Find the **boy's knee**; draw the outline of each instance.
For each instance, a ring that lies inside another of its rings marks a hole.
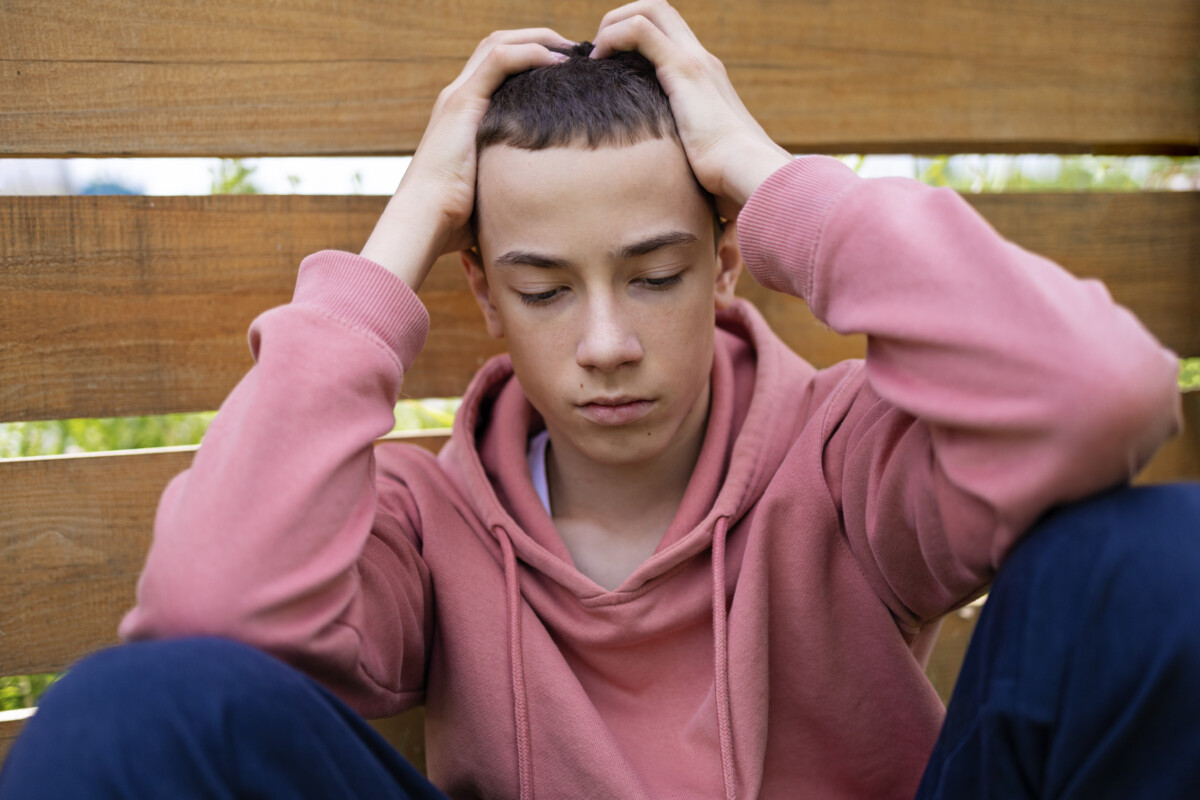
[[[328,774],[324,779],[330,786],[341,786],[328,756],[337,746],[315,741],[339,712],[332,696],[304,675],[263,652],[235,642],[211,637],[136,643],[106,650],[84,659],[47,692],[40,707],[14,745],[0,787],[0,797],[273,796],[264,786],[275,786],[284,796],[353,796],[351,792],[309,788],[297,794],[297,784],[288,777],[293,772],[317,780],[298,766],[295,751],[302,746]]]
[[[1141,487],[1125,487],[1098,494],[1052,512],[1035,525],[1001,568],[994,590],[1005,590],[1010,583],[1047,588],[1079,599],[1099,589],[1107,596],[1129,590],[1139,597],[1156,597],[1163,601],[1180,594],[1186,602],[1200,572],[1200,484],[1183,483]]]
[[[171,723],[185,721],[189,736],[204,731],[206,725],[218,726],[259,693],[277,694],[303,678],[281,662],[246,645],[219,638],[192,638],[131,643],[101,651],[78,662],[45,693],[29,728],[77,726],[82,719],[102,737],[122,739],[133,745],[139,737],[165,737],[177,726]]]
[[[273,659],[251,647],[225,639],[203,637],[137,642],[103,650],[86,657],[71,667],[65,676],[48,691],[43,701],[43,707],[53,707],[61,703],[88,700],[121,702],[150,693],[171,693],[174,688],[195,693],[201,689],[206,693],[237,689],[239,680],[255,680],[265,672],[270,672]]]
[[[93,796],[98,797],[142,796],[183,780],[195,796],[221,796],[217,765],[224,762],[229,732],[243,727],[237,721],[243,698],[283,682],[290,669],[266,655],[231,641],[209,638],[134,643],[105,650],[81,660],[48,690],[11,750],[0,785],[0,796],[15,797]]]
[[[1200,483],[1114,489],[1055,511],[1035,526],[1002,567],[987,602],[998,630],[1011,642],[1018,636],[1022,661],[1066,665],[1100,658],[1135,675],[1145,673],[1158,663],[1193,663],[1200,670],[1200,629],[1190,623],[1200,611],[1200,595],[1195,591],[1200,571]]]
[[[1014,760],[1036,763],[1048,786],[1109,747],[1145,755],[1136,742],[1154,743],[1148,763],[1159,763],[1161,755],[1178,749],[1192,759],[1195,746],[1194,721],[1200,710],[1200,695],[1194,691],[1194,676],[1200,673],[1200,627],[1193,624],[1200,606],[1195,587],[1200,574],[1200,484],[1115,489],[1054,511],[1031,530],[1002,566],[979,621],[947,721],[950,743],[993,734],[996,742],[1050,748],[1013,753]]]

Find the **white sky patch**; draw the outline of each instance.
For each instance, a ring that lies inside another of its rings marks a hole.
[[[91,187],[91,193],[114,193],[111,187],[122,187],[131,193],[158,196],[185,195],[210,195],[221,166],[221,158],[118,158],[100,159],[80,158],[76,159],[0,159],[0,195],[82,194]],[[406,157],[288,157],[243,159],[241,163],[252,170],[247,181],[262,194],[389,195],[394,192],[411,158]]]

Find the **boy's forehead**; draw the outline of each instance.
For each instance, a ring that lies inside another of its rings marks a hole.
[[[507,152],[519,154],[551,154],[561,157],[564,161],[579,160],[594,160],[608,163],[615,166],[629,159],[632,150],[650,148],[665,150],[669,148],[676,150],[686,165],[686,156],[682,145],[676,137],[659,138],[655,137],[645,137],[626,143],[615,145],[611,144],[592,147],[587,144],[586,139],[581,137],[570,144],[535,149],[521,148],[504,143],[490,145],[480,150],[479,157],[482,161],[486,153]]]
[[[480,245],[486,245],[485,239],[498,237],[508,239],[525,234],[542,237],[561,232],[564,227],[573,228],[575,233],[602,226],[628,228],[640,225],[711,228],[712,211],[693,175],[681,145],[674,139],[646,139],[626,146],[591,148],[584,146],[559,147],[533,151],[495,144],[479,153],[477,191]]]
[[[507,145],[494,145],[484,149],[479,156],[479,169],[477,190],[482,191],[491,183],[497,181],[510,185],[512,181],[519,182],[545,169],[565,177],[582,170],[599,171],[616,177],[626,176],[634,182],[649,185],[665,181],[674,182],[695,181],[681,144],[677,140],[671,139],[645,139],[623,146],[587,147],[584,143],[563,147],[554,147],[537,150],[514,148]]]

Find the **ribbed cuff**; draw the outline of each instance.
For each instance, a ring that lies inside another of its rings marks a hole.
[[[809,156],[797,159],[773,173],[752,195],[738,217],[738,239],[744,262],[755,280],[767,288],[808,299],[811,294],[816,255],[827,213],[840,194],[860,180],[853,170],[836,159],[823,156]]]
[[[292,304],[315,308],[379,338],[394,351],[405,369],[411,365],[423,347],[429,328],[429,314],[418,297],[404,281],[375,262],[352,253],[332,250],[324,250],[305,257],[300,266]]]

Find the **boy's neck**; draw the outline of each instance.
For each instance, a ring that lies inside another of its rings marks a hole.
[[[679,508],[702,449],[707,426],[710,386],[697,399],[697,413],[690,415],[673,443],[653,461],[636,464],[602,465],[568,449],[554,449],[552,436],[545,460],[554,521],[579,570],[607,589],[613,589],[653,554]]]

